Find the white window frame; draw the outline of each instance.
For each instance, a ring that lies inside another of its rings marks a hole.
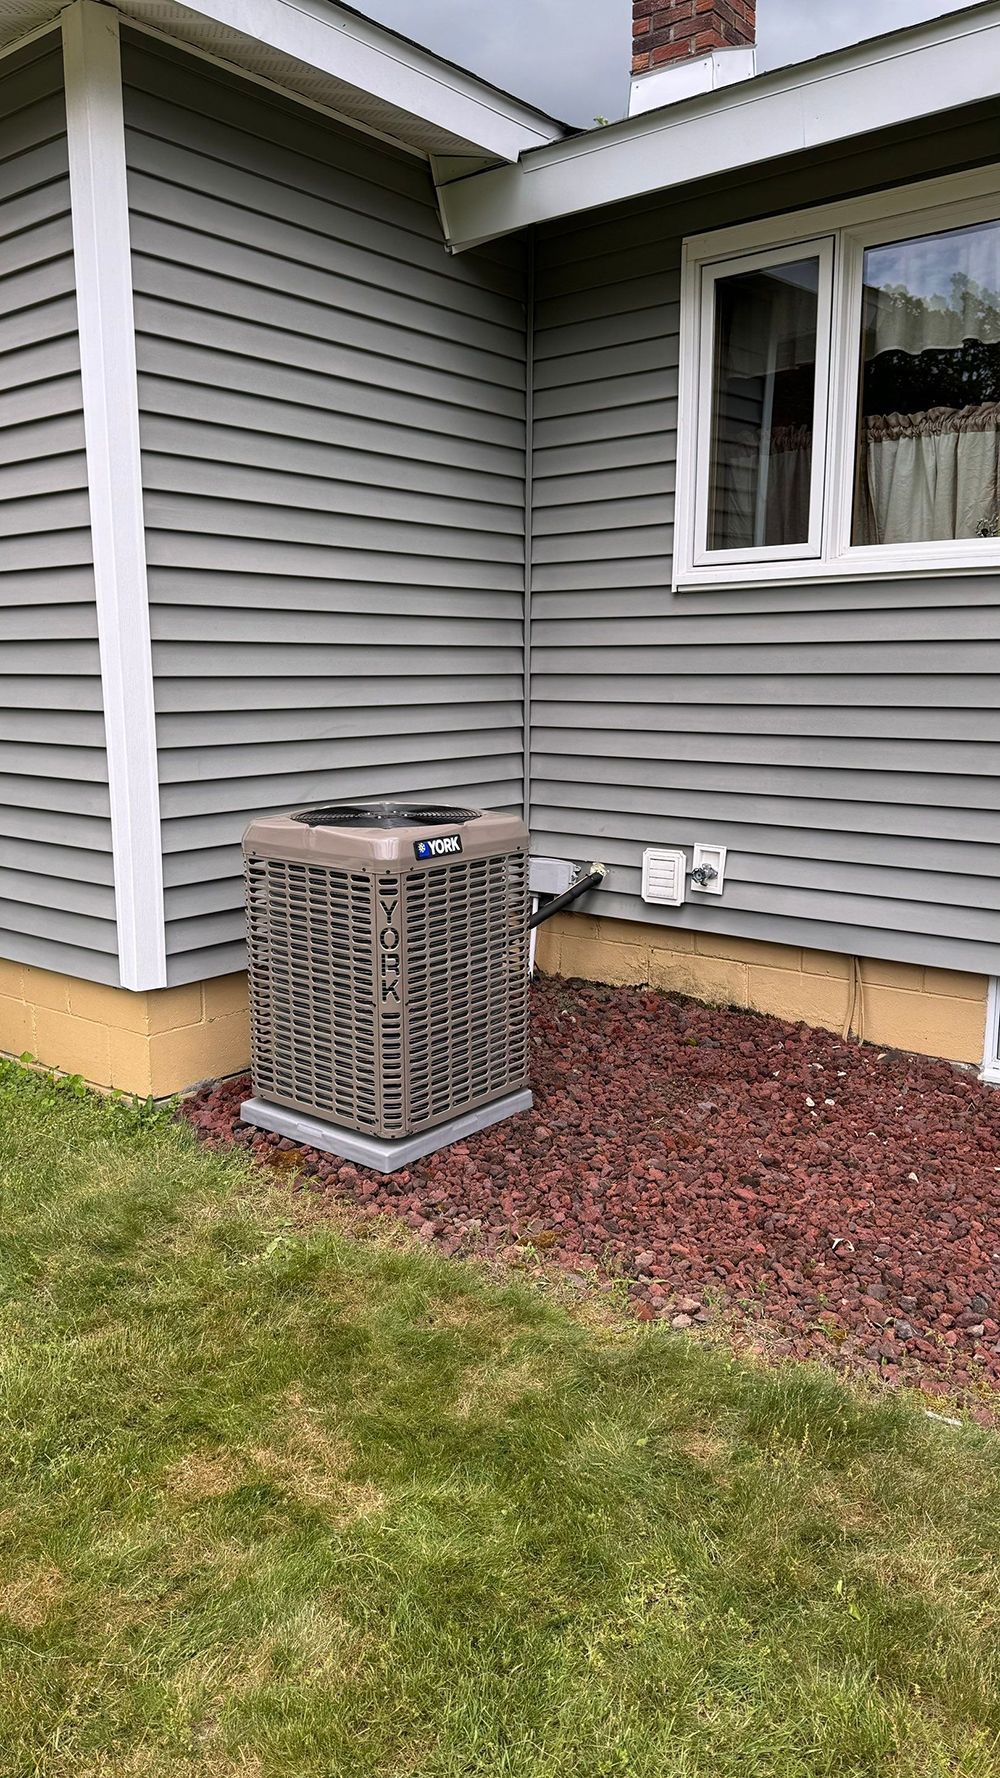
[[[817,557],[821,554],[826,445],[835,240],[829,236],[817,240],[793,243],[777,249],[703,264],[700,288],[700,355],[693,565],[716,569],[729,562],[760,563]],[[715,358],[715,294],[718,283],[737,273],[761,270],[813,259],[819,262],[816,344],[817,348],[809,532],[808,539],[798,544],[758,547],[740,550],[710,549],[700,541],[708,535]]]
[[[866,248],[1000,218],[1000,164],[685,240],[682,251],[678,450],[673,579],[675,590],[935,575],[1000,569],[1000,537],[897,545],[854,545],[852,534],[861,355],[863,258]],[[813,256],[829,243],[828,305],[821,300],[817,340],[817,427],[814,443],[810,544],[746,551],[706,549],[714,338],[714,292],[719,279],[735,272]]]

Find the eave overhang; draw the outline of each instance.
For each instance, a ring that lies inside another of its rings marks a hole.
[[[562,138],[565,126],[333,0],[135,0],[117,0],[116,10],[127,20],[301,99],[354,126],[424,156],[448,157],[450,167],[511,164],[527,151]],[[57,0],[0,0],[0,51],[55,22],[66,7]]]

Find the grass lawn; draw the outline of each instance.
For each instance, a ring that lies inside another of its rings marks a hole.
[[[528,1286],[504,1286],[388,1235],[351,1233],[295,1207],[241,1156],[211,1156],[163,1118],[95,1100],[0,1063],[0,1769],[6,1778],[269,1778],[272,1773],[334,1778],[830,1778],[1000,1775],[1000,1444],[986,1431],[949,1429],[894,1398],[873,1406],[815,1370],[758,1371],[662,1329],[587,1323]]]

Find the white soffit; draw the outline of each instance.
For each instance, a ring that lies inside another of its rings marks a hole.
[[[1000,2],[988,2],[799,64],[530,151],[517,165],[482,172],[438,190],[448,244],[457,252],[526,227],[742,169],[994,97],[1000,92]]]
[[[55,24],[62,7],[58,0],[0,0],[0,50],[5,48],[48,24]]]
[[[121,16],[226,63],[405,146],[429,154],[513,163],[523,152],[563,137],[560,123],[330,0],[169,0],[115,0]],[[0,48],[56,20],[63,7],[59,0],[0,0]]]

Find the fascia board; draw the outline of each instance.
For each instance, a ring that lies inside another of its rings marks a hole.
[[[528,153],[518,165],[480,173],[439,188],[439,200],[449,246],[456,252],[515,231],[640,196],[665,191],[994,97],[1000,89],[1000,4],[974,9],[737,85]]]

